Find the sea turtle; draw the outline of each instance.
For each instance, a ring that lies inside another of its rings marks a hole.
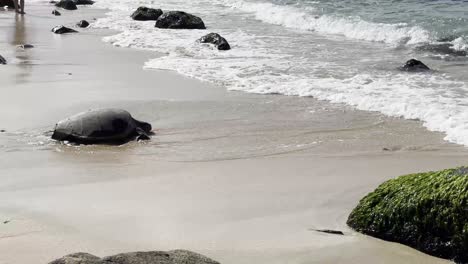
[[[133,118],[129,112],[119,109],[97,109],[80,113],[58,122],[55,127],[52,138],[60,141],[67,141],[80,144],[123,144],[133,139],[142,140],[150,139],[149,134],[151,134],[152,126],[148,123],[139,121]]]

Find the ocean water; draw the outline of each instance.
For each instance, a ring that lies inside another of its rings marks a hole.
[[[386,115],[421,120],[428,129],[445,133],[448,141],[468,145],[468,1],[444,0],[210,0],[189,1],[174,0],[98,0],[97,6],[110,9],[108,16],[95,22],[92,26],[119,30],[118,34],[103,39],[116,46],[153,50],[156,56],[142,66],[149,69],[158,69],[175,71],[190,77],[217,84],[228,89],[252,93],[279,94],[294,96],[311,96],[318,99],[347,104],[362,110],[377,111]],[[170,10],[183,10],[199,16],[205,21],[208,30],[171,30],[154,28],[154,21],[132,21],[129,16],[139,5]],[[195,43],[197,39],[210,32],[220,33],[231,43],[232,51],[219,51],[212,46]],[[399,71],[398,67],[411,58],[421,59],[435,71],[429,73],[407,73]]]

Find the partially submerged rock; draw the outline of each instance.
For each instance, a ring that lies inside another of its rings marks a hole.
[[[364,197],[350,215],[347,222],[349,226],[362,233],[386,240],[404,244],[434,256],[454,260],[458,263],[468,263],[468,166],[454,169],[408,175],[387,181],[381,185],[373,192]]]
[[[205,25],[201,18],[181,11],[170,11],[165,13],[164,13],[158,18],[156,22],[155,27],[159,28],[178,29],[206,29]]]
[[[164,12],[160,9],[156,9],[145,7],[139,7],[131,16],[133,20],[144,21],[153,20],[157,20],[163,13]]]
[[[93,5],[95,2],[91,0],[72,0],[75,4],[76,5]]]
[[[54,11],[53,9],[52,14],[56,16],[61,16],[61,13],[59,11],[55,10]]]
[[[79,144],[123,144],[133,139],[144,140],[150,139],[149,135],[151,134],[152,126],[148,123],[139,121],[133,118],[127,111],[119,109],[97,109],[80,113],[58,122],[55,127],[52,137],[52,139],[71,142]]]
[[[58,26],[57,26],[52,29],[52,32],[56,34],[61,34],[72,33],[76,33],[79,32],[73,29],[69,28],[68,28],[62,25]]]
[[[220,263],[198,253],[185,250],[174,250],[165,252],[163,251],[135,252],[119,254],[103,258],[102,259],[93,255],[85,253],[77,253],[68,255],[48,263],[51,264],[218,264]]]
[[[204,36],[198,40],[201,43],[207,43],[215,45],[218,49],[219,50],[230,50],[230,46],[226,39],[224,38],[220,35],[216,33],[211,33]]]
[[[77,10],[77,7],[74,1],[70,0],[60,0],[59,2],[55,4],[55,6],[68,10]]]
[[[414,72],[430,71],[430,68],[420,61],[415,59],[411,59],[407,61],[401,68],[403,71]]]
[[[7,63],[6,59],[2,56],[0,54],[0,65],[6,65]]]
[[[81,28],[86,28],[90,25],[89,22],[85,21],[87,20],[82,20],[80,21],[79,21],[76,25]]]

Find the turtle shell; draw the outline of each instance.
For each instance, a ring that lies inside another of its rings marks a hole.
[[[122,143],[132,139],[136,134],[137,123],[130,114],[129,112],[119,109],[98,109],[96,110],[92,110],[75,115],[58,122],[56,125],[52,138],[58,140],[65,140],[81,144],[108,143]]]

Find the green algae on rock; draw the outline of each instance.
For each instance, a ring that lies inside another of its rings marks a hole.
[[[400,243],[410,246],[428,254],[439,257],[453,260],[458,263],[468,263],[468,167],[459,167],[461,168],[450,169],[434,172],[419,173],[402,176],[388,181],[382,184],[373,192],[364,197],[350,215],[347,222],[349,226],[359,232],[386,240]]]

